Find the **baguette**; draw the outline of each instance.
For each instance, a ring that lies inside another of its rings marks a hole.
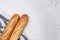
[[[0,36],[0,40],[3,40],[1,38]]]
[[[21,35],[28,21],[28,17],[25,13],[20,19],[15,28],[9,40],[18,40],[18,39]]]
[[[17,23],[19,19],[19,15],[18,14],[14,14],[7,25],[2,34],[1,37],[3,40],[9,40],[10,37]]]

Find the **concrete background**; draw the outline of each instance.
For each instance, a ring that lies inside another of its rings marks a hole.
[[[4,13],[1,15],[7,16],[5,17],[9,19],[10,19],[10,17],[15,13],[19,13],[17,14],[21,15],[25,13],[29,15],[29,22],[23,33],[24,34],[28,37],[29,40],[60,40],[60,0],[0,0],[0,8],[2,11],[0,12]],[[4,15],[4,14],[5,14],[6,15]]]

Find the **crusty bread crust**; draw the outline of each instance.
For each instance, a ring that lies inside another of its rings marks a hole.
[[[2,39],[5,40],[9,40],[10,37],[17,23],[19,19],[20,18],[18,14],[14,14],[11,18],[9,22],[3,32],[1,36]]]
[[[25,14],[23,14],[23,15],[18,22],[11,36],[9,40],[18,40],[18,39],[21,35],[28,21],[28,16]]]

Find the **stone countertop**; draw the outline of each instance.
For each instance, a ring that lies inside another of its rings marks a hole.
[[[0,0],[0,8],[5,11],[1,12],[4,13],[1,15],[5,15],[3,14],[8,15],[5,17],[9,19],[10,19],[10,17],[15,13],[19,13],[17,14],[21,15],[25,13],[29,15],[29,22],[26,28],[23,33],[25,33],[26,36],[27,34],[28,39],[31,40],[60,40],[60,0]],[[9,14],[9,17],[6,17],[8,16]]]

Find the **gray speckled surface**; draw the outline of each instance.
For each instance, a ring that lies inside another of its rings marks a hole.
[[[0,8],[7,12],[9,14],[9,18],[7,17],[5,17],[9,19],[14,13],[19,13],[17,14],[21,15],[25,13],[29,15],[29,22],[26,28],[23,33],[25,33],[27,36],[29,40],[60,40],[60,0],[1,0],[0,3]],[[7,15],[7,14],[6,13],[6,15]]]

